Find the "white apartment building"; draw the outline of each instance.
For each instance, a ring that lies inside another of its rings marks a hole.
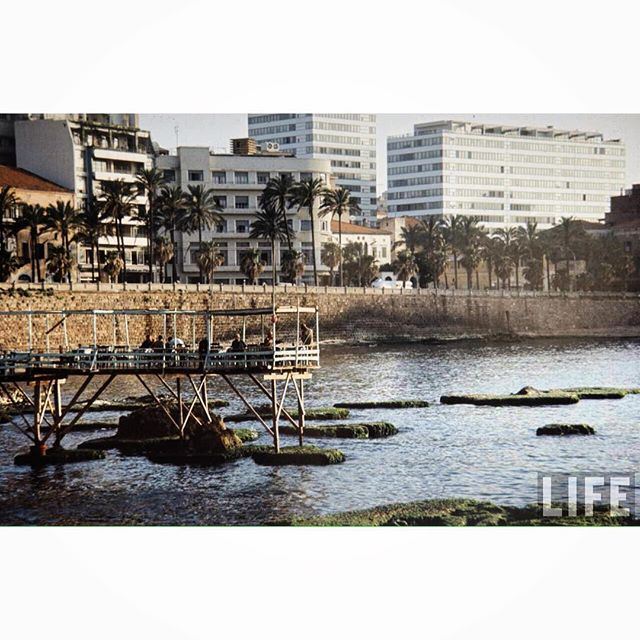
[[[139,170],[153,167],[153,151],[149,132],[138,129],[135,125],[136,117],[129,114],[95,115],[77,114],[77,119],[55,117],[15,120],[16,165],[75,192],[76,207],[82,210],[92,198],[100,198],[102,182],[121,180],[133,183]],[[147,238],[142,223],[132,216],[124,219],[125,253],[127,264],[127,277],[130,282],[144,282],[147,276]],[[90,247],[78,246],[76,258],[81,281],[90,279],[92,260],[97,267],[97,258]],[[107,234],[99,245],[101,264],[105,262],[106,255],[117,248],[114,225],[107,224]],[[143,210],[147,199],[140,195],[134,202]]]
[[[344,247],[351,243],[359,243],[363,245],[364,253],[372,256],[378,261],[379,265],[387,264],[391,261],[392,253],[392,232],[383,229],[367,227],[343,221],[341,227],[342,242],[341,246]],[[340,233],[340,225],[338,220],[334,218],[331,223],[331,229],[333,236],[333,241],[339,245]]]
[[[375,227],[377,202],[376,185],[376,116],[372,114],[281,114],[249,114],[248,119],[249,136],[261,143],[273,142],[279,145],[280,150],[294,153],[297,157],[329,159],[336,185],[348,188],[362,209],[362,215],[354,216],[352,222]]]
[[[248,279],[241,269],[242,254],[251,249],[260,249],[265,268],[258,282],[271,284],[272,280],[272,265],[271,244],[268,239],[250,239],[251,224],[259,208],[258,199],[269,179],[282,174],[289,174],[296,181],[311,177],[322,179],[329,187],[331,183],[331,165],[327,159],[300,158],[280,153],[259,153],[247,155],[214,154],[206,147],[179,147],[176,155],[161,155],[156,158],[156,165],[163,173],[169,186],[179,185],[185,191],[189,185],[201,185],[206,189],[213,189],[223,213],[223,223],[214,228],[203,231],[203,242],[215,240],[224,259],[224,265],[217,270],[213,281],[225,284],[242,284]],[[305,254],[305,271],[302,281],[313,283],[313,274],[311,221],[305,207],[299,212],[295,206],[287,214],[294,235],[293,248]],[[176,240],[179,276],[182,282],[199,282],[197,258],[199,247],[197,233],[179,233]],[[316,250],[319,276],[329,272],[320,260],[320,247],[324,238],[330,235],[328,216],[318,215],[320,200],[315,204]],[[287,243],[276,243],[276,267],[280,270],[282,252],[287,249]]]
[[[484,227],[495,228],[537,222],[540,230],[555,225],[561,217],[568,216],[591,221],[602,219],[609,206],[611,196],[619,194],[625,183],[625,147],[621,140],[605,140],[601,133],[595,132],[560,130],[552,127],[520,127],[483,124],[459,121],[440,121],[415,125],[413,133],[389,137],[387,142],[388,210],[389,216],[463,215],[476,216]]]

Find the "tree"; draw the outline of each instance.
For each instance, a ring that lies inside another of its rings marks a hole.
[[[106,256],[106,261],[104,267],[104,273],[108,276],[111,283],[117,282],[120,273],[124,267],[124,261],[117,251],[111,251]]]
[[[47,270],[56,282],[70,282],[70,274],[73,263],[70,253],[64,246],[50,246],[49,248],[47,262]]]
[[[159,265],[163,284],[166,280],[166,265],[172,260],[174,253],[174,248],[173,244],[169,238],[165,236],[158,236],[154,242],[153,253],[154,261]]]
[[[41,230],[45,219],[45,211],[41,205],[24,205],[22,212],[21,217],[16,220],[14,228],[16,232],[22,229],[29,229],[29,246],[31,269],[31,276],[32,282],[42,281],[42,277],[40,269],[40,264],[37,255],[38,240],[41,234]]]
[[[288,225],[273,204],[267,204],[263,209],[256,214],[256,218],[251,225],[250,238],[261,238],[269,240],[271,244],[272,277],[272,281],[274,288],[277,283],[276,258],[276,242],[283,242],[287,240],[288,236]]]
[[[497,264],[499,264],[502,274],[509,273],[505,279],[499,276],[503,283],[503,288],[506,279],[509,289],[511,288],[511,272],[515,263],[515,259],[519,256],[515,246],[516,244],[516,231],[515,227],[497,229],[495,236],[499,241],[498,246],[502,255],[498,256]],[[517,271],[517,263],[516,268]]]
[[[3,250],[7,247],[5,246],[6,238],[10,231],[10,227],[7,227],[6,218],[10,218],[13,210],[21,203],[15,194],[15,190],[8,185],[0,187],[0,250]]]
[[[196,259],[200,268],[206,276],[209,283],[213,285],[215,270],[224,264],[224,255],[219,251],[218,244],[214,241],[204,242],[197,253]]]
[[[143,168],[136,176],[136,184],[139,194],[147,197],[147,207],[144,218],[147,229],[147,233],[149,264],[149,282],[153,282],[154,278],[153,269],[153,261],[152,257],[155,246],[154,237],[158,221],[157,218],[158,213],[156,204],[157,200],[158,191],[165,183],[163,172],[156,168]]]
[[[13,252],[12,252],[0,247],[0,282],[6,282],[11,275],[20,268],[20,263]]]
[[[314,286],[318,286],[317,261],[315,235],[315,215],[314,207],[316,199],[324,195],[327,190],[323,181],[319,178],[308,178],[295,185],[293,189],[293,201],[298,207],[299,212],[301,208],[306,207],[308,211],[311,224],[312,252]]]
[[[330,286],[334,286],[334,275],[335,269],[339,266],[341,258],[341,247],[336,243],[332,241],[323,245],[321,251],[321,262],[329,268],[330,274]]]
[[[494,266],[501,254],[501,249],[500,242],[497,238],[487,235],[486,235],[483,240],[481,252],[482,257],[487,267],[489,289],[492,289],[492,277]]]
[[[105,218],[112,218],[115,224],[118,252],[122,261],[122,268],[118,273],[122,272],[122,282],[127,281],[127,269],[124,234],[124,221],[125,217],[133,217],[137,211],[137,204],[134,202],[137,195],[133,185],[120,180],[114,181],[104,181],[102,184],[103,206]]]
[[[86,203],[84,210],[79,213],[78,220],[78,230],[75,237],[80,241],[90,246],[93,253],[91,264],[92,281],[96,282],[95,264],[97,264],[97,278],[100,279],[101,268],[99,244],[101,238],[106,236],[104,218],[104,203],[94,199]]]
[[[286,250],[282,253],[281,262],[281,270],[289,282],[296,284],[303,275],[306,259],[304,252],[293,250]]]
[[[439,280],[446,268],[447,253],[446,242],[444,234],[445,227],[444,222],[439,216],[428,216],[420,222],[421,250],[416,253],[416,258],[420,276],[421,284],[428,285],[429,282],[433,282],[436,289],[439,285]]]
[[[363,243],[358,242],[349,242],[343,249],[344,268],[349,282],[356,286],[368,286],[377,275],[379,271],[379,267],[375,258],[365,252]]]
[[[482,259],[482,247],[483,231],[478,225],[478,218],[473,216],[468,217],[464,217],[460,224],[458,233],[459,239],[459,247],[462,252],[463,256],[460,262],[467,274],[467,283],[468,289],[472,289],[472,274],[478,267]]]
[[[460,215],[452,215],[444,219],[444,235],[453,258],[454,266],[454,288],[458,289],[458,255],[460,248],[460,233],[463,222],[464,216]]]
[[[264,265],[261,260],[261,250],[253,248],[245,252],[241,260],[241,269],[254,286],[257,282],[258,278],[264,269]]]
[[[527,222],[526,227],[519,227],[516,231],[516,240],[520,250],[521,256],[525,258],[524,276],[530,288],[534,290],[542,287],[543,277],[543,266],[542,261],[543,257],[542,246],[539,233],[537,229],[537,222]]]
[[[198,231],[198,246],[202,247],[202,234],[204,229],[208,229],[215,224],[219,224],[223,222],[221,214],[223,210],[219,204],[217,199],[212,189],[204,189],[202,185],[189,185],[187,194],[185,192],[185,206],[186,212],[184,217],[185,225],[185,229],[192,232]],[[200,267],[200,281],[203,282],[203,272]]]
[[[259,198],[259,204],[261,208],[265,208],[270,207],[276,210],[286,226],[287,236],[287,247],[290,252],[292,248],[291,228],[286,217],[287,211],[292,205],[294,182],[290,174],[285,173],[270,179],[267,183]]]
[[[352,196],[349,190],[343,187],[338,188],[326,191],[323,199],[322,210],[338,218],[338,231],[339,239],[338,243],[341,249],[342,258],[340,262],[339,277],[339,284],[343,287],[343,270],[344,248],[342,241],[342,217],[345,213],[349,215],[356,214],[361,212],[360,206]]]
[[[415,254],[420,246],[424,244],[424,226],[419,223],[405,227],[401,227],[400,240],[393,244],[397,247],[405,245],[404,246],[410,253]]]
[[[73,236],[80,226],[81,222],[81,218],[80,214],[69,202],[65,202],[58,200],[55,205],[51,205],[47,207],[44,219],[44,229],[54,231],[56,235],[61,237],[63,251],[66,255],[69,263],[71,262],[70,244]],[[56,255],[55,259],[55,263],[60,266],[57,273],[61,274],[64,272],[68,282],[72,270],[63,268],[66,262],[62,256]]]
[[[398,253],[396,260],[393,263],[393,269],[398,279],[403,282],[403,287],[406,282],[411,280],[411,278],[415,276],[418,271],[418,268],[414,254],[409,249]]]
[[[573,245],[578,235],[578,228],[573,217],[562,217],[559,225],[560,229],[561,239],[560,243],[562,247],[565,261],[567,278],[569,279],[569,289],[570,287],[570,273],[571,275],[569,256],[572,255],[575,260],[575,255],[573,251]]]
[[[172,259],[172,283],[177,280],[176,240],[175,235],[176,231],[184,230],[186,223],[186,203],[184,195],[180,187],[174,187],[162,186],[157,203],[157,208],[160,226],[169,232],[171,242],[174,248]]]

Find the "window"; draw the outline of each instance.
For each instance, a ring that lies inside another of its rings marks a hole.
[[[311,224],[311,220],[304,220],[304,219],[300,221],[300,230],[303,231],[311,231],[312,226]]]
[[[171,169],[165,169],[163,172],[163,176],[165,181],[168,182],[174,182],[175,180],[175,170]]]
[[[257,183],[260,184],[267,184],[270,178],[270,176],[268,172],[258,172],[257,175]]]
[[[308,180],[312,178],[312,174],[309,172],[301,172],[300,175],[300,181],[303,181]]]
[[[313,251],[312,244],[306,242],[302,244],[301,250],[305,257],[305,264],[313,264]]]
[[[222,171],[216,171],[212,172],[212,180],[214,184],[225,184],[226,182],[226,173]]]
[[[216,223],[215,229],[217,233],[225,233],[227,230],[227,224],[225,220],[223,220],[223,221],[217,224]]]
[[[239,233],[249,233],[250,228],[249,221],[247,220],[237,220],[236,223],[236,232]]]
[[[203,175],[203,171],[197,171],[193,170],[195,171],[189,171],[188,174],[188,180],[191,182],[202,182],[204,178]]]
[[[227,207],[227,196],[215,196],[216,200],[219,206],[223,209]]]
[[[239,209],[248,209],[249,205],[249,197],[247,196],[236,196],[235,199],[235,207]]]
[[[248,172],[235,172],[235,183],[238,184],[248,184],[249,180],[249,177]]]

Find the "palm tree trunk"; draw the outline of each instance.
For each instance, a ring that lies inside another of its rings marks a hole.
[[[515,261],[515,272],[516,284],[516,288],[519,288],[519,266],[520,261],[518,256]]]
[[[275,287],[276,285],[277,274],[276,267],[275,243],[275,238],[271,238],[271,248],[272,270],[272,286]]]
[[[101,267],[99,249],[99,242],[96,241],[95,246],[95,258],[97,266],[97,277],[96,282],[99,282],[101,277]],[[94,264],[92,259],[92,278],[93,276],[93,264]]]
[[[153,200],[151,195],[151,191],[149,191],[148,200],[148,205],[149,209],[147,214],[148,230],[148,248],[149,270],[149,281],[151,284],[154,280],[154,271],[153,248],[154,238],[153,217]]]
[[[31,274],[32,282],[36,282],[35,259],[35,244],[34,237],[32,232],[30,236],[30,250],[31,256],[30,254],[31,262]]]
[[[342,227],[341,222],[342,214],[339,214],[338,219],[339,217],[339,245],[340,251],[339,274],[339,281],[340,287],[343,287],[343,265],[342,242]]]
[[[472,270],[473,269],[469,268],[467,270],[467,284],[469,291],[472,287]]]
[[[457,254],[454,250],[453,254],[454,262],[454,288],[458,290],[458,271],[457,258]]]
[[[200,250],[202,245],[202,226],[200,225],[198,229],[198,231],[199,245],[198,250]],[[199,261],[199,275],[200,281],[202,284],[203,280],[203,271]]]
[[[479,277],[479,270],[477,267],[475,271],[476,279],[476,289],[479,290],[480,290]]]
[[[172,265],[172,282],[176,283],[177,275],[177,259],[176,255],[177,253],[175,241],[175,229],[173,226],[170,231],[170,235],[173,248]]]
[[[317,266],[317,262],[315,238],[315,229],[313,209],[313,201],[311,201],[309,205],[309,214],[311,222],[312,248],[313,268],[314,282],[314,286],[318,286]]]
[[[489,289],[492,289],[492,272],[493,268],[491,259],[487,259],[488,275],[488,279]]]

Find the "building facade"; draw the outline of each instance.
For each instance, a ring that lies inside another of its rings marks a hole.
[[[51,205],[55,206],[59,201],[75,206],[75,197],[72,191],[26,171],[12,167],[0,165],[0,188],[7,186],[11,189],[18,201],[14,209],[6,214],[4,221],[6,230],[19,218],[25,205],[39,205],[44,208]],[[45,279],[47,275],[47,262],[50,246],[60,245],[61,240],[53,231],[42,231],[39,236],[35,248],[35,255],[37,259],[36,277],[32,274],[31,261],[32,246],[30,240],[30,233],[28,229],[23,229],[7,237],[6,248],[14,253],[22,265],[17,271],[12,274],[11,280],[26,282],[37,280],[39,274],[41,279]]]
[[[621,140],[605,140],[601,133],[543,128],[490,125],[459,121],[441,121],[415,125],[413,133],[387,138],[388,211],[390,216],[464,215],[477,217],[486,228],[524,225],[528,222],[537,222],[541,229],[553,226],[563,215],[591,221],[602,219],[609,206],[610,196],[620,193],[625,181],[625,147]]]
[[[351,243],[359,243],[363,245],[364,253],[372,256],[378,261],[379,265],[383,265],[387,264],[391,261],[392,243],[392,235],[391,231],[354,224],[343,221],[341,227],[342,242],[341,246],[344,247]],[[333,241],[339,244],[340,232],[340,225],[338,220],[334,219],[331,223],[331,229],[333,236]]]
[[[162,171],[169,186],[180,186],[185,192],[189,185],[201,185],[206,189],[212,189],[222,210],[223,222],[215,228],[203,230],[203,242],[215,241],[225,263],[215,272],[214,283],[241,284],[248,281],[241,268],[242,257],[249,249],[257,249],[261,251],[264,270],[259,279],[260,283],[272,283],[272,260],[270,240],[250,238],[251,225],[259,208],[258,199],[270,178],[289,173],[295,181],[311,177],[322,179],[328,186],[332,183],[330,162],[324,159],[300,158],[280,153],[214,154],[206,147],[179,147],[176,155],[159,155],[155,165]],[[304,253],[306,263],[302,281],[313,283],[312,241],[311,222],[307,210],[294,207],[288,213],[289,224],[294,233],[293,248]],[[176,250],[179,275],[182,282],[199,282],[197,255],[199,250],[198,233],[178,233]],[[324,238],[330,235],[328,216],[318,215],[320,204],[319,199],[315,207],[315,239],[319,276],[329,272],[320,261],[320,247]],[[288,244],[277,242],[275,259],[279,278],[281,274],[281,257]]]
[[[154,155],[149,132],[136,128],[137,118],[129,114],[94,115],[76,114],[77,118],[62,117],[32,118],[14,121],[15,142],[17,166],[58,184],[74,193],[77,207],[81,209],[91,204],[92,200],[102,198],[102,183],[120,180],[134,184],[136,175],[142,168],[152,168]],[[147,261],[147,239],[143,224],[134,216],[124,218],[124,236],[127,277],[130,282],[143,282],[148,272]],[[78,247],[78,266],[80,280],[91,279],[92,263],[97,267],[97,259],[90,247]],[[106,233],[99,245],[102,265],[108,253],[116,250],[115,224],[107,222]],[[138,196],[134,202],[142,212],[146,205],[145,196]]]
[[[276,143],[280,150],[294,153],[298,158],[329,159],[336,185],[348,188],[360,206],[363,213],[353,217],[352,222],[375,227],[377,202],[376,183],[376,116],[371,114],[249,114],[248,119],[249,136],[261,143]]]

